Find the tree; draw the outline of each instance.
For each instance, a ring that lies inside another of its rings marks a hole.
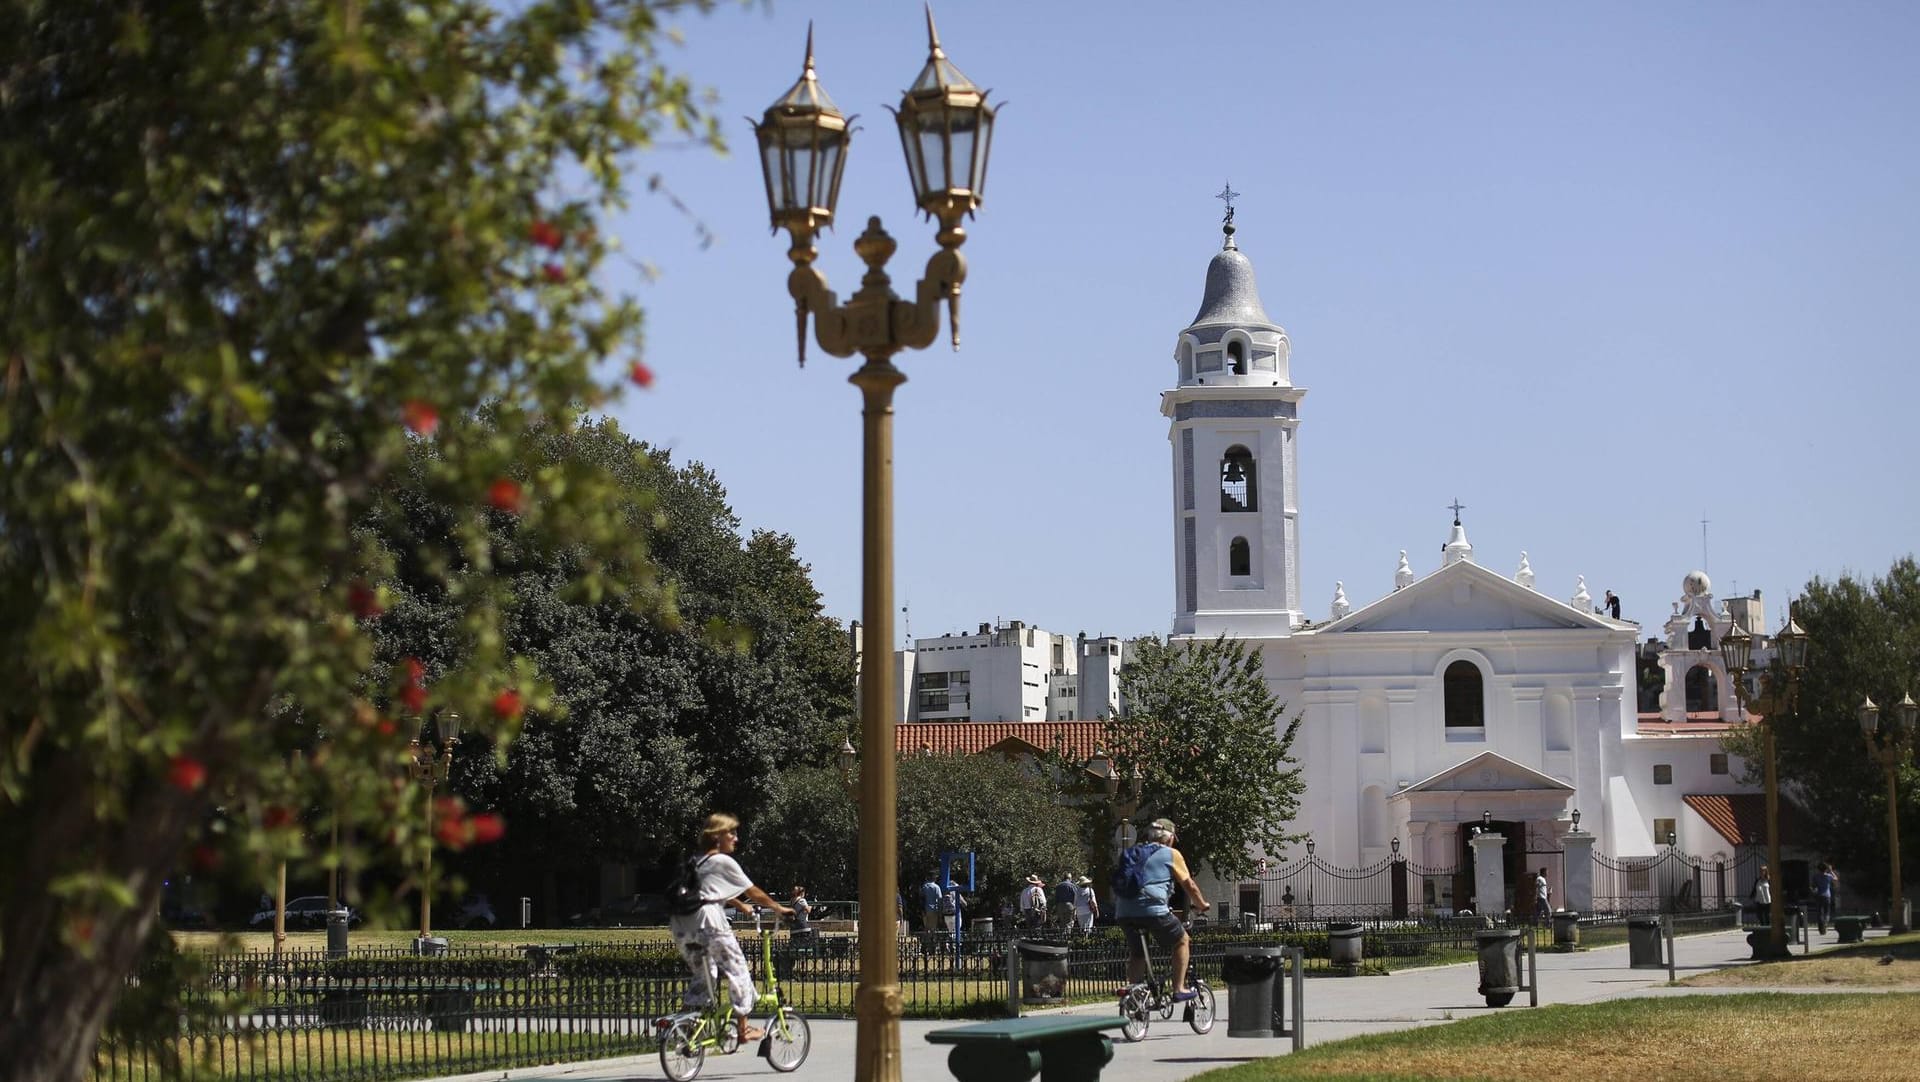
[[[555,686],[554,703],[564,714],[535,711],[502,758],[483,742],[463,742],[456,788],[474,804],[503,811],[516,826],[504,854],[476,854],[472,867],[512,868],[518,892],[529,877],[542,881],[545,913],[559,913],[555,876],[593,878],[598,863],[668,864],[688,843],[701,816],[714,807],[735,810],[753,822],[782,766],[823,762],[840,746],[851,710],[852,658],[787,536],[760,530],[744,541],[718,480],[698,463],[682,466],[602,421],[564,430],[535,427],[518,433],[515,460],[537,468],[601,470],[613,481],[604,509],[646,539],[653,562],[641,569],[610,565],[600,570],[619,579],[647,573],[677,601],[674,621],[652,619],[611,598],[593,602],[574,588],[585,552],[522,545],[517,519],[502,516],[489,524],[488,567],[458,564],[434,573],[403,564],[390,589],[396,603],[375,624],[383,659],[419,658],[429,677],[462,664],[463,639],[441,597],[469,576],[482,573],[506,580],[502,634],[507,648],[530,659]],[[409,552],[443,529],[450,512],[426,488],[435,451],[423,443],[395,481],[395,500],[372,517],[367,529],[382,546]]]
[[[1778,767],[1783,789],[1812,814],[1803,818],[1814,835],[1805,841],[1866,881],[1854,877],[1847,886],[1859,897],[1886,889],[1889,868],[1884,769],[1866,753],[1857,728],[1856,710],[1869,695],[1884,707],[1909,692],[1920,692],[1920,565],[1910,556],[1897,560],[1884,576],[1865,581],[1847,574],[1834,581],[1813,578],[1793,608],[1793,616],[1810,637],[1809,661],[1799,684],[1797,710],[1768,718],[1775,728]],[[1905,849],[1920,835],[1920,774],[1909,761],[1899,766],[1900,830]],[[1757,780],[1763,758],[1758,732],[1736,732],[1726,739],[1727,749],[1748,761],[1750,781]]]
[[[714,130],[686,83],[657,63],[655,6],[631,0],[528,0],[503,10],[460,0],[403,4],[233,0],[147,5],[65,0],[11,4],[0,18],[0,175],[9,212],[0,283],[9,303],[0,362],[0,648],[12,685],[0,708],[0,1081],[76,1079],[85,1071],[104,1018],[149,934],[169,867],[265,867],[305,852],[297,810],[325,803],[410,855],[427,846],[391,781],[415,717],[456,710],[492,740],[510,740],[524,712],[551,708],[551,686],[505,642],[504,582],[484,572],[453,580],[438,598],[460,640],[459,665],[421,678],[377,664],[366,623],[390,601],[377,585],[400,565],[489,567],[490,522],[515,517],[521,544],[580,551],[579,589],[660,617],[673,607],[647,574],[645,542],[605,509],[611,481],[594,469],[522,467],[507,435],[538,423],[564,432],[609,396],[596,373],[637,367],[638,307],[594,284],[607,243],[593,226],[623,195],[629,156],[665,134],[712,142]],[[391,556],[356,530],[419,441],[435,445],[426,480],[448,514],[443,539]],[[487,402],[491,431],[464,420]]]
[[[898,865],[908,894],[944,852],[974,852],[978,906],[1012,898],[1025,876],[1082,867],[1086,859],[1081,842],[1083,812],[1061,802],[1059,793],[1034,761],[983,755],[902,756],[897,763]],[[758,883],[808,883],[817,897],[852,896],[857,865],[856,806],[834,768],[790,771],[777,782],[775,798],[758,822],[746,824],[751,835],[742,853]]]
[[[1289,755],[1300,719],[1288,719],[1264,680],[1260,653],[1222,635],[1218,639],[1165,644],[1148,638],[1121,671],[1122,697],[1129,705],[1128,717],[1108,720],[1103,732],[1116,767],[1124,778],[1138,765],[1144,774],[1139,819],[1170,817],[1179,825],[1182,854],[1229,880],[1251,874],[1254,868],[1253,846],[1275,851],[1295,838],[1285,828],[1297,814],[1305,783]]]

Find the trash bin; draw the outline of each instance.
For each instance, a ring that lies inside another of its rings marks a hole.
[[[1654,916],[1628,919],[1629,968],[1665,968],[1662,925],[1660,919]]]
[[[1479,991],[1490,1008],[1507,1006],[1521,988],[1520,963],[1521,930],[1504,929],[1478,930],[1474,933],[1480,978]]]
[[[1021,941],[1018,946],[1022,964],[1022,1003],[1052,1003],[1064,998],[1069,971],[1069,946]]]
[[[327,918],[327,955],[334,958],[344,957],[348,951],[348,940],[351,915],[349,910],[343,907],[329,911]]]
[[[977,938],[991,938],[994,934],[994,918],[980,918],[969,921],[968,935]]]
[[[1576,912],[1563,910],[1553,914],[1553,943],[1556,948],[1571,951],[1579,946],[1579,925],[1580,915]]]
[[[435,956],[445,955],[448,950],[448,940],[443,937],[417,937],[412,941],[414,955]]]
[[[1328,941],[1328,954],[1330,966],[1342,969],[1349,974],[1359,971],[1363,958],[1363,928],[1358,922],[1329,922],[1327,927]]]
[[[1222,978],[1228,989],[1228,1037],[1251,1038],[1274,1038],[1284,1035],[1286,1028],[1284,1018],[1284,984],[1280,977],[1285,947],[1232,945],[1222,963]]]
[[[1240,931],[1244,933],[1252,933],[1258,931],[1258,915],[1251,911],[1242,911],[1238,918]]]

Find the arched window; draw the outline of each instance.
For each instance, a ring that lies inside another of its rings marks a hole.
[[[1231,541],[1229,549],[1229,575],[1237,577],[1250,576],[1250,545],[1244,537],[1236,537]]]
[[[1228,449],[1221,462],[1221,512],[1251,512],[1257,510],[1257,487],[1254,458],[1244,446],[1236,445]]]
[[[1712,670],[1703,665],[1696,665],[1688,670],[1685,677],[1686,712],[1692,713],[1717,711],[1717,681]]]
[[[1458,727],[1484,727],[1484,697],[1481,673],[1478,667],[1470,661],[1458,660],[1448,666],[1443,677],[1445,726],[1449,728]]]
[[[1242,375],[1247,374],[1247,364],[1244,344],[1238,340],[1233,340],[1228,343],[1226,351],[1227,355],[1227,368],[1231,374]]]

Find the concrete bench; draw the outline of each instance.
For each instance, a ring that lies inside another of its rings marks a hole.
[[[295,989],[294,994],[315,999],[321,1025],[328,1028],[364,1028],[370,1026],[374,1013],[371,1002],[377,998],[413,1000],[430,1031],[467,1031],[473,1018],[476,1000],[479,994],[496,991],[498,986],[491,983],[352,983]]]
[[[1869,921],[1867,916],[1839,916],[1832,919],[1837,935],[1837,942],[1842,944],[1863,942],[1865,929]]]
[[[925,1036],[928,1043],[953,1045],[948,1068],[959,1082],[1027,1082],[1039,1075],[1046,1082],[1095,1082],[1113,1055],[1113,1043],[1102,1031],[1120,1028],[1126,1019],[1111,1015],[1066,1016],[1052,1015],[1008,1019],[932,1031]]]

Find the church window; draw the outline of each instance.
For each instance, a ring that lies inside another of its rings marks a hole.
[[[1237,340],[1227,343],[1227,366],[1232,375],[1247,375],[1247,363],[1244,343]]]
[[[1484,727],[1484,696],[1480,669],[1470,661],[1460,660],[1448,665],[1443,678],[1445,727]]]
[[[1250,576],[1250,545],[1244,537],[1236,537],[1231,541],[1229,551],[1229,572],[1231,576],[1241,577]]]
[[[1717,683],[1714,672],[1704,665],[1695,665],[1688,670],[1685,679],[1686,710],[1690,713],[1717,711]]]
[[[1656,764],[1653,768],[1653,782],[1657,785],[1671,785],[1673,781],[1673,773],[1671,764]]]
[[[1221,463],[1221,512],[1251,512],[1257,510],[1257,484],[1254,458],[1244,446],[1236,445],[1228,449]]]

